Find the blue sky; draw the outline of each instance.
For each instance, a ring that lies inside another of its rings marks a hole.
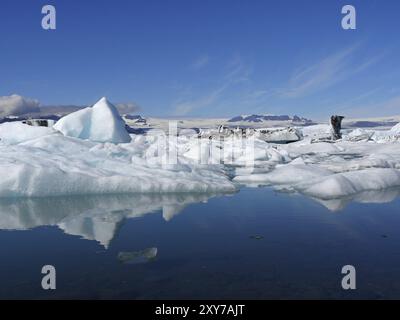
[[[297,114],[320,120],[335,112],[350,116],[371,116],[400,114],[400,1],[388,0],[339,1],[303,0],[258,1],[218,0],[159,0],[69,1],[1,0],[0,8],[0,96],[15,94],[37,99],[44,105],[93,104],[99,97],[106,96],[113,102],[136,102],[145,116],[184,116],[215,117],[254,113]],[[41,7],[46,4],[53,4],[57,10],[57,30],[47,32],[41,28]],[[357,11],[357,30],[343,30],[341,26],[341,7],[346,4],[353,4]]]

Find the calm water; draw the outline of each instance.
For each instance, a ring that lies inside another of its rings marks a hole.
[[[385,298],[400,298],[400,202],[398,190],[363,195],[355,199],[343,199],[322,204],[300,195],[277,193],[268,188],[242,189],[234,195],[107,196],[97,197],[79,197],[10,201],[0,200],[0,298],[127,298],[131,299],[178,298],[360,298],[380,299]],[[357,272],[357,291],[344,291],[341,287],[341,267],[348,264],[355,265]],[[53,291],[41,290],[41,267],[47,264],[55,265],[57,272],[57,289]],[[385,201],[386,203],[361,203],[366,201]]]

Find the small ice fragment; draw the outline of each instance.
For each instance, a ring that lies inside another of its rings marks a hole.
[[[138,251],[126,252],[119,252],[117,258],[121,263],[126,264],[137,264],[146,263],[156,258],[158,250],[155,246],[151,248],[147,248],[143,250]]]

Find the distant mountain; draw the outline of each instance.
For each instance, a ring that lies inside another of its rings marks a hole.
[[[289,121],[297,123],[309,124],[313,121],[296,115],[292,117],[291,117],[287,115],[260,115],[254,114],[252,115],[242,115],[234,117],[228,120],[228,122],[250,122],[259,123],[265,121]]]

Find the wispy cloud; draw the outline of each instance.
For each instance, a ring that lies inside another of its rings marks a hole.
[[[400,113],[399,109],[400,105],[400,96],[395,96],[397,97],[393,97],[383,102],[379,105],[378,106],[378,110],[382,111],[383,110],[392,114],[398,114]]]
[[[380,99],[382,100],[376,102],[359,104],[355,105],[351,104],[343,108],[344,110],[348,110],[347,113],[349,116],[361,118],[366,115],[371,116],[385,116],[400,115],[400,95],[392,96],[385,99]]]
[[[226,64],[224,72],[220,80],[217,85],[201,95],[196,97],[188,97],[186,93],[185,97],[180,97],[174,104],[174,114],[178,116],[183,116],[197,110],[215,105],[224,95],[228,89],[237,84],[243,82],[248,81],[250,76],[251,70],[243,61],[240,56],[236,55]]]
[[[296,98],[306,96],[327,88],[358,73],[363,71],[378,61],[382,56],[377,56],[358,63],[354,60],[354,55],[360,46],[359,43],[323,58],[309,66],[298,69],[291,77],[286,88],[281,89],[280,96],[286,98]]]
[[[188,100],[180,102],[175,106],[175,115],[180,116],[184,116],[197,109],[209,106],[216,102],[223,92],[228,88],[229,84],[226,83],[219,87],[207,93],[207,94],[196,99]]]
[[[199,56],[192,64],[191,67],[196,70],[199,70],[203,68],[208,65],[209,61],[210,60],[208,55],[201,55],[203,56]]]
[[[347,85],[351,82],[353,77],[372,67],[385,56],[386,52],[369,56],[363,55],[361,42],[322,57],[307,65],[296,68],[288,78],[279,84],[269,79],[270,85],[265,86],[265,74],[259,77],[258,83],[254,83],[253,71],[240,55],[234,55],[222,68],[222,74],[213,79],[214,86],[206,90],[202,89],[202,93],[194,91],[181,90],[179,97],[172,105],[176,115],[187,115],[202,108],[213,107],[213,112],[224,107],[228,111],[236,110],[239,112],[250,109],[254,112],[277,112],[277,110],[285,110],[289,112],[299,105],[322,105],[321,93],[329,92],[325,99],[329,99],[332,95],[327,89],[331,89],[336,85]],[[360,97],[353,97],[352,105],[358,104],[365,98],[370,100],[373,93],[363,92]],[[198,59],[196,64],[199,68],[208,62],[208,58]],[[342,109],[348,104],[338,104],[338,97],[333,101],[338,109]],[[326,101],[327,110],[333,104]],[[296,99],[296,106],[292,105],[293,99]],[[318,97],[318,101],[314,101],[314,97]],[[213,70],[215,75],[219,70]]]

